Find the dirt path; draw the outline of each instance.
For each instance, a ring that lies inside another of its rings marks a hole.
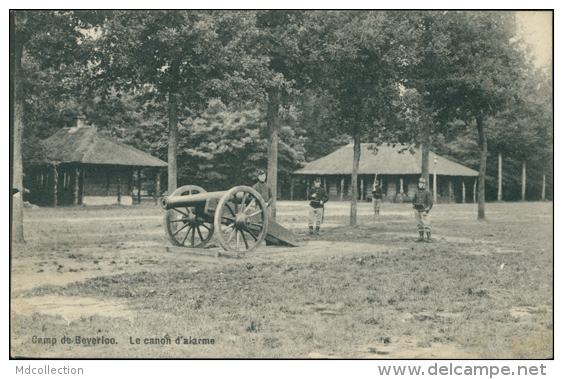
[[[12,272],[11,283],[13,292],[29,291],[35,288],[48,285],[63,286],[75,282],[82,282],[88,279],[104,276],[153,270],[158,271],[170,261],[193,263],[195,269],[201,269],[222,264],[227,260],[232,259],[247,261],[271,261],[280,259],[307,260],[314,257],[355,254],[365,254],[381,252],[390,247],[384,245],[376,246],[365,243],[352,243],[320,241],[310,241],[306,247],[292,247],[262,246],[254,252],[247,254],[241,258],[235,258],[218,247],[207,249],[187,249],[182,247],[164,246],[158,243],[150,242],[138,242],[124,243],[117,252],[98,247],[74,249],[65,256],[60,254],[56,256],[44,255],[37,257],[30,255],[12,260]]]

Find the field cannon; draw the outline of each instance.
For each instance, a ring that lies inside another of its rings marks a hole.
[[[243,186],[234,187],[227,191],[207,192],[202,188],[194,185],[187,185],[177,189],[169,196],[161,198],[161,207],[166,210],[164,218],[164,228],[172,244],[192,248],[202,248],[209,242],[214,234],[219,243],[225,250],[237,253],[254,251],[264,240],[271,244],[290,246],[300,246],[304,244],[298,242],[295,235],[269,218],[266,204],[260,194],[251,187]]]

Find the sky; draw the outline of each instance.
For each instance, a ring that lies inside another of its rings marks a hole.
[[[537,66],[543,67],[547,67],[552,64],[553,56],[553,24],[552,22],[553,12],[547,11],[523,11],[521,12],[517,12],[517,17],[521,30],[522,35],[527,43],[533,47],[534,54],[536,58],[535,62]]]

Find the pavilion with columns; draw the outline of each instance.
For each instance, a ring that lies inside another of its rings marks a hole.
[[[398,202],[411,201],[416,190],[421,173],[422,153],[418,150],[408,149],[403,146],[392,146],[363,143],[361,149],[358,176],[358,200],[371,200],[371,192],[375,178],[381,182],[383,193],[383,201]],[[323,185],[332,201],[339,201],[349,200],[351,193],[351,180],[353,157],[353,144],[348,144],[326,156],[311,162],[292,173],[291,186],[291,198],[296,200],[306,198],[306,192],[315,177],[320,177]],[[429,158],[429,166],[430,181],[428,188],[434,195],[437,203],[457,203],[476,202],[478,172],[430,151]]]

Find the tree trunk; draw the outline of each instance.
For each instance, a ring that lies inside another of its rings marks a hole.
[[[171,194],[177,187],[177,150],[178,128],[178,93],[179,61],[175,60],[171,63],[170,72],[169,104],[169,131],[168,144],[169,142],[168,151],[168,193]]]
[[[479,138],[480,159],[479,166],[478,198],[478,220],[485,220],[485,177],[486,173],[487,151],[487,140],[483,118],[480,114],[476,119],[477,126]]]
[[[268,183],[272,190],[272,198],[270,206],[270,216],[275,221],[276,217],[277,181],[278,161],[278,132],[279,116],[280,94],[280,89],[272,87],[267,89],[268,98],[267,119],[268,140],[267,144],[268,174]]]
[[[525,201],[526,197],[526,163],[524,160],[522,168],[522,189],[521,200],[524,201]]]
[[[499,202],[502,201],[502,155],[500,152],[498,155],[498,200]]]
[[[351,197],[350,222],[351,227],[357,225],[357,210],[358,188],[357,184],[359,165],[360,157],[361,153],[360,136],[360,126],[357,124],[355,124],[353,133],[354,143],[353,152],[354,150],[351,183],[352,190]]]
[[[16,189],[20,192],[12,197],[12,217],[10,225],[12,242],[17,243],[24,243],[23,212],[23,196],[24,192],[23,183],[22,139],[24,129],[23,118],[24,114],[23,101],[21,59],[22,61],[23,43],[16,34],[15,29],[15,11],[10,16],[10,27],[11,47],[10,56],[12,68],[10,72],[10,95],[11,100],[10,113],[10,127],[12,146],[12,172],[10,193],[12,188]]]
[[[425,123],[422,128],[421,139],[421,177],[425,179],[425,180],[429,188],[429,157],[430,139],[429,126]]]

